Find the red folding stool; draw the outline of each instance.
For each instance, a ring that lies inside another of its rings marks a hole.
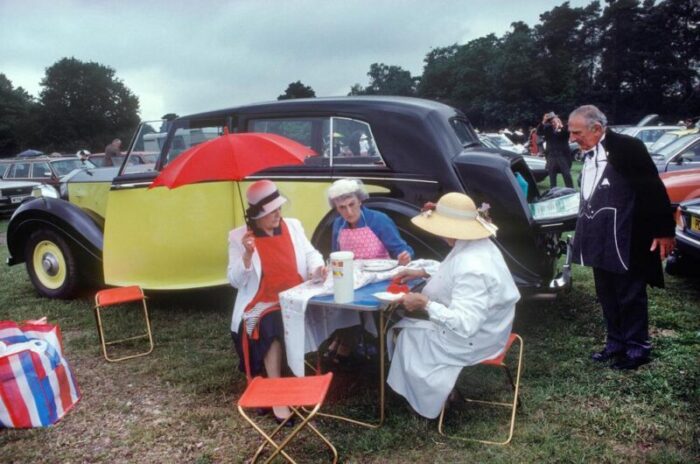
[[[505,348],[502,353],[494,358],[483,361],[478,364],[503,368],[513,389],[513,398],[512,402],[502,402],[478,400],[465,398],[466,402],[478,403],[509,408],[511,409],[509,433],[505,441],[482,440],[463,436],[451,435],[447,435],[443,430],[445,411],[445,406],[444,404],[439,417],[438,428],[439,433],[446,436],[467,441],[474,441],[487,444],[505,445],[509,443],[513,437],[517,407],[520,402],[519,397],[519,390],[523,359],[523,339],[517,334],[511,332]],[[519,343],[519,348],[517,360],[517,367],[516,376],[514,382],[509,366],[504,362],[513,344],[517,340]]]
[[[98,330],[98,334],[105,359],[110,362],[115,362],[147,355],[153,351],[154,346],[148,313],[144,294],[142,290],[139,286],[129,286],[106,289],[99,291],[95,296],[95,313]],[[145,323],[145,333],[140,335],[116,340],[107,341],[105,337],[101,311],[109,306],[115,309],[126,304],[142,301],[143,312]],[[147,337],[149,350],[119,357],[117,358],[111,358],[108,353],[107,346]]]
[[[268,444],[275,449],[265,462],[271,462],[279,453],[290,463],[296,463],[284,449],[299,432],[307,426],[323,441],[333,454],[333,464],[338,461],[338,453],[332,443],[310,422],[319,411],[327,394],[332,378],[332,372],[322,375],[303,377],[293,377],[271,378],[256,377],[251,380],[238,402],[238,410],[245,420],[251,424],[255,430],[263,436],[265,440],[257,450],[251,462],[255,462]],[[284,421],[277,426],[271,434],[267,434],[252,418],[245,413],[244,408],[270,408],[276,406],[287,406],[292,410],[292,414]],[[299,418],[300,422],[280,443],[275,442],[274,437],[284,428],[286,423],[295,415]],[[304,415],[303,407],[308,407],[312,409]]]

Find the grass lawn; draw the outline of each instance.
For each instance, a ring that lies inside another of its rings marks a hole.
[[[650,290],[650,322],[655,349],[653,362],[633,372],[618,372],[589,363],[589,353],[600,348],[604,332],[589,270],[577,266],[574,273],[574,289],[554,301],[531,301],[518,304],[514,329],[525,339],[525,366],[522,381],[522,400],[511,445],[500,447],[454,441],[438,435],[436,422],[415,417],[402,399],[389,390],[387,422],[380,430],[370,430],[332,421],[320,421],[319,426],[337,446],[342,462],[627,462],[678,463],[697,462],[700,451],[699,429],[700,281],[668,278],[666,290]],[[157,348],[149,357],[109,365],[101,358],[92,310],[92,290],[73,301],[55,301],[37,297],[22,266],[0,266],[0,319],[23,320],[44,316],[61,325],[67,355],[83,393],[82,401],[58,424],[43,430],[0,430],[0,463],[61,462],[196,462],[246,462],[259,442],[258,435],[234,412],[234,403],[245,387],[245,376],[235,370],[228,329],[234,293],[229,289],[151,295],[149,306]],[[368,365],[336,375],[327,409],[343,413],[372,415],[375,367]],[[484,409],[466,408],[448,416],[450,425],[465,433],[486,433],[490,430],[505,431],[506,415],[496,415]],[[503,390],[504,380],[482,367],[468,368],[463,375],[471,390]],[[325,462],[328,456],[322,446],[307,434],[291,450],[301,462]],[[112,320],[120,330],[127,330],[124,320]],[[4,245],[0,247],[0,262],[8,256]],[[1,221],[0,233],[6,229],[6,221]]]

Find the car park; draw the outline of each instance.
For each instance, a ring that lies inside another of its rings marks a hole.
[[[683,129],[683,126],[673,125],[668,125],[664,126],[639,126],[629,127],[622,130],[620,133],[634,137],[642,141],[648,149],[661,137],[666,133],[671,131],[675,131]]]
[[[680,137],[651,155],[653,160],[656,165],[659,172],[663,172],[696,168],[700,168],[700,134],[694,133]]]
[[[678,209],[676,232],[676,246],[671,255],[666,261],[666,272],[672,275],[700,275],[700,198],[681,203]]]
[[[556,293],[570,287],[568,261],[560,268],[559,257],[569,249],[561,233],[573,229],[578,211],[578,196],[541,202],[535,178],[521,155],[484,149],[465,115],[450,106],[426,100],[400,97],[348,97],[300,99],[248,105],[176,118],[167,122],[143,123],[132,140],[126,162],[119,167],[76,171],[62,181],[60,198],[40,198],[24,203],[13,216],[7,228],[8,264],[26,263],[28,274],[40,295],[67,298],[88,278],[114,286],[138,284],[147,289],[171,290],[226,285],[228,231],[244,223],[241,193],[252,180],[271,178],[289,199],[282,214],[301,220],[312,243],[326,255],[330,250],[331,225],[337,214],[326,202],[326,189],[337,178],[352,177],[362,179],[371,194],[365,205],[388,214],[419,257],[441,259],[449,252],[445,243],[414,228],[410,221],[425,203],[453,190],[469,194],[478,205],[489,204],[489,215],[500,228],[495,242],[502,251],[522,294]],[[205,182],[170,189],[163,187],[149,188],[160,171],[190,147],[219,136],[226,131],[276,133],[313,149],[316,154],[300,166],[270,168],[247,178],[239,184],[231,181]],[[154,167],[129,163],[129,158],[145,147],[162,147]],[[519,177],[528,185],[523,190]]]
[[[0,215],[5,216],[15,211],[20,205],[24,201],[32,197],[32,191],[35,187],[40,185],[39,183],[26,181],[8,181],[0,179]]]
[[[0,177],[5,180],[38,182],[57,186],[61,178],[76,169],[89,168],[96,167],[88,161],[83,161],[73,156],[38,156],[40,157],[6,159],[0,160]]]

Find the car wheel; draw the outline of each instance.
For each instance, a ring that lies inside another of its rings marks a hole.
[[[25,249],[25,257],[28,274],[34,286],[41,295],[50,298],[70,298],[75,292],[78,286],[78,279],[77,262],[74,251],[70,248],[63,237],[51,230],[38,230],[31,234]]]
[[[670,275],[680,277],[686,277],[698,275],[697,266],[686,256],[680,253],[675,248],[666,260],[665,271]]]

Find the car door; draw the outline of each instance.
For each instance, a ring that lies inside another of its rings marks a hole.
[[[696,168],[700,167],[700,139],[697,139],[692,143],[675,155],[673,157],[667,164],[667,171],[683,170],[688,169]]]
[[[243,222],[239,192],[235,182],[204,182],[171,189],[164,187],[148,189],[158,173],[145,164],[143,172],[131,172],[134,167],[127,162],[123,164],[121,173],[113,180],[108,198],[105,222],[103,261],[105,283],[112,285],[138,284],[147,289],[180,289],[215,286],[227,283],[226,274],[228,232]],[[224,119],[187,121],[183,127],[173,128],[169,144],[163,147],[160,164],[165,166],[189,147],[222,134],[227,123]],[[165,127],[158,122],[143,124],[131,146],[142,146],[144,135],[162,132]],[[124,171],[130,165],[128,174]]]

